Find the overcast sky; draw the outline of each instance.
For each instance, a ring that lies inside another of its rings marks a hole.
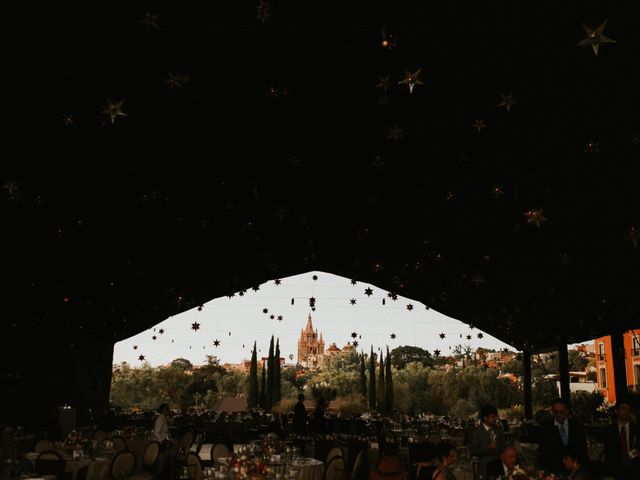
[[[281,353],[289,364],[297,362],[297,341],[310,313],[315,327],[323,334],[326,348],[334,341],[340,349],[348,342],[352,342],[351,333],[358,332],[358,349],[367,351],[388,346],[390,350],[401,345],[417,345],[432,352],[438,348],[446,356],[455,345],[461,344],[494,349],[514,348],[483,332],[483,338],[478,338],[479,330],[425,307],[422,303],[399,296],[396,302],[387,297],[388,292],[370,284],[359,282],[354,286],[350,279],[323,272],[310,272],[282,279],[279,286],[273,281],[262,284],[258,291],[249,290],[242,296],[217,298],[205,303],[202,310],[193,309],[160,321],[155,327],[115,344],[114,351],[114,363],[126,361],[134,365],[143,364],[137,357],[142,354],[152,366],[164,365],[176,358],[185,358],[196,364],[205,363],[205,355],[215,355],[224,363],[237,363],[250,358],[253,342],[257,340],[260,355],[267,356],[270,338],[272,334],[280,339]],[[316,312],[310,311],[309,297],[316,298]],[[367,287],[373,290],[371,297],[364,294]],[[200,325],[197,331],[191,328],[196,321]],[[413,305],[413,311],[406,310],[408,303]],[[216,339],[221,342],[217,348],[213,343]],[[352,298],[356,299],[356,305],[349,304]],[[447,336],[440,340],[439,333],[443,333]],[[466,339],[466,335],[473,335],[471,340]],[[290,353],[294,355],[293,362],[289,358]],[[283,317],[282,321],[276,320],[279,315]],[[262,313],[265,307],[269,313]]]

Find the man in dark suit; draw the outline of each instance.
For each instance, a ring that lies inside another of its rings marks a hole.
[[[499,477],[506,478],[514,474],[513,468],[517,465],[517,453],[514,447],[508,445],[501,453],[499,458],[488,463],[486,467],[486,474],[488,479],[494,479]]]
[[[487,405],[482,407],[480,412],[481,424],[471,433],[469,446],[471,455],[478,457],[478,474],[482,477],[486,477],[486,467],[488,463],[498,459],[505,446],[504,434],[501,428],[497,425],[498,413],[495,407]]]
[[[570,407],[567,401],[561,398],[556,398],[551,405],[552,419],[540,425],[539,432],[539,445],[537,453],[537,461],[538,467],[548,473],[558,473],[563,472],[563,452],[568,448],[575,452],[579,459],[581,464],[585,465],[588,460],[586,439],[583,427],[580,421],[574,418],[569,418]]]
[[[629,399],[621,399],[616,404],[614,409],[616,417],[613,423],[606,428],[604,440],[605,462],[607,474],[612,476],[618,480],[623,480],[635,478],[633,472],[640,467],[640,431],[638,425],[631,422],[631,414],[632,408]]]

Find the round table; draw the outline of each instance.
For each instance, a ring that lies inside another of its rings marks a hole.
[[[286,467],[287,473],[294,471],[298,472],[295,480],[323,480],[324,476],[324,462],[311,458],[307,458],[295,463],[292,462],[287,464]]]

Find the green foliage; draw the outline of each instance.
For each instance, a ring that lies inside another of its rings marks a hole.
[[[281,400],[282,396],[281,387],[281,372],[280,355],[279,338],[276,343],[276,348],[274,362],[273,366],[274,366],[273,394],[273,404],[277,403]]]
[[[410,363],[418,362],[425,367],[430,367],[434,365],[433,358],[429,352],[419,347],[406,345],[397,347],[391,351],[391,364],[397,369],[403,369]]]
[[[391,359],[388,347],[387,348],[386,360],[385,367],[385,391],[384,400],[385,412],[390,415],[394,409],[394,401],[393,380],[391,364]]]
[[[559,394],[556,380],[552,379],[540,378],[535,381],[532,388],[533,403],[544,406],[549,406],[552,400],[558,397]]]
[[[259,401],[258,376],[257,378],[257,345],[255,341],[252,352],[250,368],[249,381],[249,386],[248,403],[249,407],[253,407],[257,405]]]
[[[369,385],[368,400],[369,408],[375,411],[377,406],[376,387],[376,376],[375,365],[376,367],[375,355],[373,351],[373,347],[371,347],[371,351],[369,359]]]
[[[193,365],[192,364],[189,360],[182,358],[178,358],[174,360],[170,363],[171,367],[189,371],[193,369]]]
[[[379,369],[379,375],[377,387],[377,403],[381,410],[385,409],[384,408],[385,383],[385,377],[384,358],[381,352],[380,356]]]
[[[360,393],[364,399],[367,397],[367,385],[366,374],[365,361],[364,354],[360,355]]]
[[[591,392],[581,391],[571,393],[571,402],[573,414],[580,418],[583,423],[593,423],[595,416],[595,412],[605,404],[605,397],[598,391]]]
[[[475,405],[471,401],[464,399],[458,399],[454,405],[450,408],[449,415],[456,418],[465,419],[469,418],[477,414],[478,410]]]
[[[271,337],[267,365],[267,374],[265,391],[264,400],[264,408],[267,412],[271,411],[272,405],[273,405],[274,391],[274,336]]]

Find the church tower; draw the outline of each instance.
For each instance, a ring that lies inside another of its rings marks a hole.
[[[299,364],[308,369],[315,369],[321,367],[324,354],[324,342],[322,334],[321,332],[318,336],[318,331],[313,328],[311,315],[309,314],[306,327],[301,332],[300,338],[298,342],[298,364]]]

